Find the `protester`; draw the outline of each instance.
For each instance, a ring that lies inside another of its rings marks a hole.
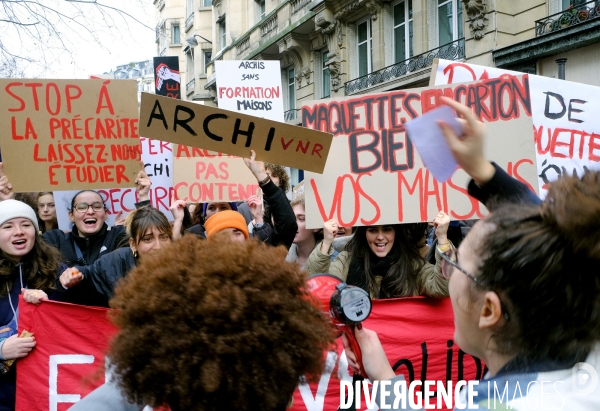
[[[225,210],[227,211],[220,212],[214,215],[207,220],[205,224],[207,239],[211,239],[218,233],[222,233],[230,238],[232,242],[245,242],[249,237],[248,232],[244,217],[238,212],[230,210]]]
[[[482,147],[485,135],[483,126],[468,108],[452,101],[443,99],[465,118],[464,135],[458,138],[446,124],[440,124],[457,163],[474,179],[469,184],[469,191],[479,199],[495,205],[492,214],[475,224],[457,251],[448,249],[444,254],[443,274],[449,281],[449,289],[456,325],[454,339],[463,351],[484,361],[489,370],[484,380],[488,384],[478,384],[474,389],[478,404],[487,403],[489,383],[507,390],[514,396],[503,403],[504,408],[531,409],[529,399],[544,397],[545,404],[562,404],[577,410],[594,410],[600,408],[600,391],[597,387],[584,396],[578,393],[578,363],[585,362],[593,369],[600,367],[600,281],[594,269],[600,262],[600,231],[597,226],[600,215],[600,173],[587,171],[580,177],[562,177],[549,185],[546,199],[543,203],[521,183],[508,177],[499,167],[485,160]],[[361,349],[363,365],[370,380],[399,380],[388,363],[376,333],[362,328],[355,333]],[[346,353],[352,368],[358,369],[354,352],[347,346]],[[555,388],[547,393],[537,384],[529,384],[540,380]],[[466,404],[465,389],[459,403]],[[393,403],[393,394],[387,403]]]
[[[39,227],[36,215],[33,209],[25,203],[16,200],[8,199],[0,203],[0,322],[3,337],[0,341],[0,361],[24,358],[36,346],[35,337],[18,338],[18,310],[19,294],[23,294],[24,300],[29,303],[39,304],[42,300],[53,299],[60,299],[60,294],[55,290],[54,281],[57,274],[66,267],[61,261],[60,253],[54,248],[45,243],[38,233]],[[16,377],[16,368],[13,363],[6,373],[0,374],[0,411],[15,410]]]
[[[322,231],[318,229],[316,230],[311,230],[306,228],[305,201],[304,194],[301,194],[291,202],[292,209],[295,215],[297,226],[297,230],[293,242],[286,257],[286,261],[291,262],[295,262],[299,264],[301,268],[305,268],[309,256],[323,237]],[[326,271],[318,271],[322,273]]]
[[[113,340],[108,354],[115,379],[97,389],[72,407],[72,411],[101,411],[140,410],[146,403],[155,408],[163,406],[174,410],[248,410],[285,411],[302,375],[318,381],[324,369],[325,352],[332,348],[333,334],[328,320],[311,300],[305,285],[306,278],[297,265],[283,262],[285,251],[281,248],[268,247],[255,241],[232,243],[225,237],[201,241],[193,236],[187,236],[178,242],[166,247],[140,264],[119,286],[111,304],[116,310],[114,319],[119,331]]]
[[[37,204],[38,216],[40,224],[40,232],[43,233],[56,229],[58,229],[58,223],[55,204],[53,192],[39,192],[37,195]]]
[[[373,298],[386,298],[425,295],[436,298],[448,296],[447,282],[440,273],[441,256],[436,255],[436,264],[432,265],[424,260],[418,248],[425,235],[426,223],[358,227],[344,250],[332,262],[331,257],[334,251],[332,244],[338,229],[336,220],[325,221],[323,232],[324,236],[323,242],[312,251],[306,265],[306,269],[309,274],[325,272],[337,276],[349,284],[358,286],[369,292]],[[454,248],[446,237],[446,233],[451,218],[441,210],[434,221],[440,245],[445,248]]]
[[[177,241],[181,236],[180,232],[194,234],[201,238],[206,238],[206,234],[204,224],[207,219],[219,212],[230,210],[237,211],[237,203],[233,202],[206,202],[208,203],[203,203],[201,207],[196,207],[194,215],[193,221],[198,221],[193,225],[187,229],[183,229],[184,221],[183,223],[184,215],[179,218],[175,218],[173,226],[174,238]],[[201,210],[201,215],[197,215]]]
[[[264,163],[255,160],[256,156],[255,152],[251,149],[251,158],[243,158],[246,165],[254,175],[264,195],[264,199],[271,209],[272,219],[263,221],[261,225],[257,224],[253,226],[252,234],[260,241],[274,246],[283,245],[288,248],[292,244],[293,238],[297,228],[293,212],[285,195],[271,180],[265,169]],[[230,210],[237,211],[237,203],[232,203],[220,202],[218,203],[204,203],[204,211],[205,222],[218,212]],[[185,231],[191,233],[195,234],[201,238],[206,238],[206,230],[202,225],[198,224]],[[255,196],[251,200],[252,204],[251,211],[256,213],[260,199]],[[177,233],[181,223],[176,219],[174,223],[175,239],[178,238]]]
[[[65,270],[56,281],[57,289],[67,296],[72,292],[77,292],[78,287],[87,284],[93,288],[95,292],[103,296],[105,300],[101,306],[108,307],[108,302],[113,295],[116,283],[127,275],[130,270],[134,268],[139,261],[143,260],[145,256],[156,252],[172,241],[172,231],[170,223],[163,213],[153,207],[143,207],[129,214],[126,221],[127,233],[129,237],[129,248],[121,248],[104,255],[90,265],[73,267]]]

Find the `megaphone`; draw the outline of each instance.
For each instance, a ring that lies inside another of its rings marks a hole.
[[[354,334],[354,326],[362,327],[361,323],[368,318],[371,312],[372,305],[370,296],[366,291],[359,287],[348,285],[339,278],[329,274],[316,274],[309,277],[307,284],[309,292],[321,302],[321,309],[331,317],[332,322],[339,332],[338,337],[345,333],[352,349],[356,355],[360,370],[361,375],[365,377],[367,376],[364,370],[360,348]]]

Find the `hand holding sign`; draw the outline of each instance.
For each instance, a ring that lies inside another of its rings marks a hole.
[[[6,339],[1,349],[3,357],[7,359],[11,359],[22,358],[28,355],[31,350],[36,346],[36,342],[34,337],[29,337],[21,338],[16,334]]]
[[[141,162],[142,166],[142,170],[140,170],[137,176],[135,182],[136,186],[136,190],[140,202],[149,200],[149,193],[152,183],[145,171],[143,162]]]
[[[268,175],[265,170],[264,162],[255,160],[256,154],[254,150],[251,150],[251,157],[243,159],[246,165],[254,175],[259,183],[267,179]]]
[[[463,126],[463,132],[462,136],[457,136],[450,126],[444,122],[438,122],[450,149],[457,163],[479,184],[484,184],[492,178],[495,172],[493,165],[485,159],[483,152],[485,134],[485,126],[481,121],[477,120],[472,110],[466,106],[446,97],[442,97],[442,102],[451,107],[464,117],[464,120],[459,119]]]
[[[324,238],[321,247],[321,252],[328,255],[330,246],[332,245],[333,241],[337,234],[339,226],[339,223],[334,219],[324,222],[323,231]]]
[[[0,201],[2,201],[15,198],[15,194],[12,190],[12,186],[8,180],[8,177],[4,175],[3,170],[3,166],[0,161]]]
[[[24,300],[28,303],[39,305],[42,301],[47,300],[48,300],[48,296],[44,291],[40,290],[32,289],[27,289],[23,288],[22,287],[21,292],[23,295]]]

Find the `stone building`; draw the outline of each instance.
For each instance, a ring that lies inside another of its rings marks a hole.
[[[590,76],[590,72],[599,74],[600,66],[593,62],[599,55],[598,36],[600,32],[599,6],[597,1],[563,0],[313,0],[213,0],[212,16],[213,60],[207,64],[208,81],[204,87],[210,91],[216,104],[214,59],[278,59],[281,63],[281,76],[284,92],[287,122],[299,123],[297,112],[303,102],[333,96],[344,96],[428,85],[432,61],[438,57],[558,77],[557,59],[566,58],[566,79],[591,84],[600,83],[600,75]]]
[[[212,31],[212,7],[211,0],[153,0],[156,10],[157,21],[156,32],[157,56],[178,56],[182,88],[182,98],[200,102],[212,101],[210,94],[205,88],[207,74],[206,67],[208,62],[212,60],[213,45],[211,41]],[[186,40],[194,39],[191,43]]]

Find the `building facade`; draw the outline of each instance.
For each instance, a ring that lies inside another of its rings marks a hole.
[[[211,40],[212,34],[212,0],[154,0],[156,11],[156,56],[178,56],[182,90],[182,98],[202,103],[213,102],[209,91],[205,89],[207,74],[206,69],[207,63],[212,60],[213,45]],[[196,39],[189,43],[187,39]]]
[[[600,66],[594,62],[600,55],[600,7],[597,0],[587,2],[580,0],[355,0],[213,0],[212,16],[213,60],[206,64],[207,81],[205,87],[216,103],[214,60],[223,59],[275,59],[281,62],[281,78],[284,91],[287,122],[299,124],[298,112],[303,102],[335,96],[346,96],[428,85],[432,64],[435,58],[458,60],[548,76],[558,77],[557,59],[567,58],[565,67],[567,80],[600,85],[599,71]]]

